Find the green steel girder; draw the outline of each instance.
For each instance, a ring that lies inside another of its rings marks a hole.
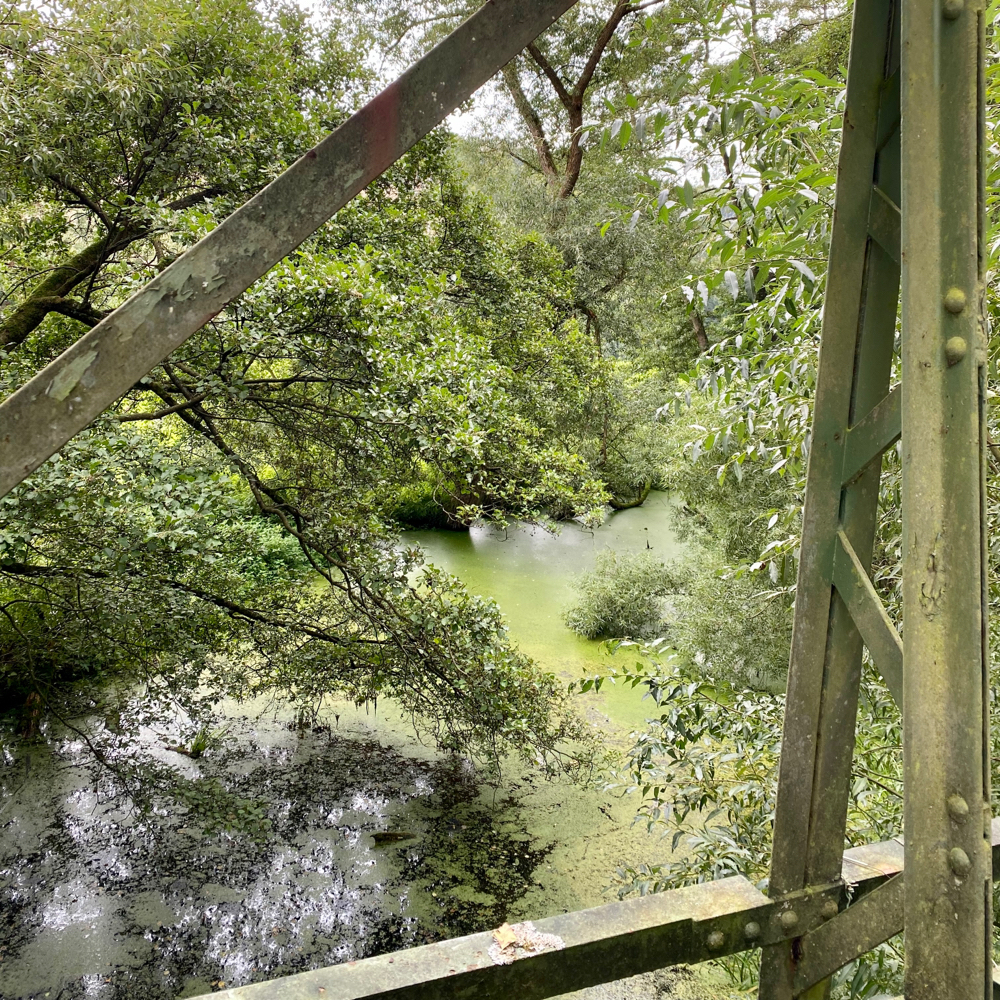
[[[844,835],[862,651],[865,645],[903,711],[906,880],[879,890],[905,911],[907,996],[908,1000],[942,1000],[991,995],[992,861],[989,849],[989,744],[984,481],[985,343],[982,294],[983,240],[983,10],[976,0],[857,0],[854,23],[812,436],[769,891],[777,898],[831,878]],[[887,907],[833,923],[791,944],[775,944],[763,957],[760,991],[761,1000],[821,999],[830,993],[826,976],[854,956],[859,926],[875,929]],[[900,439],[903,474],[903,636],[900,640],[869,577],[882,453]],[[901,385],[889,390],[902,277]]]
[[[985,454],[986,342],[983,311],[984,199],[982,159],[984,11],[978,0],[942,0],[932,3],[908,1],[903,5],[902,152],[902,392],[904,671],[904,822],[907,877],[905,994],[909,1000],[939,1000],[992,995],[992,877],[989,844],[990,764],[985,533]]]
[[[882,450],[895,439],[889,383],[892,365],[899,282],[899,0],[858,0],[855,9],[808,473],[775,822],[770,891],[775,898],[830,879],[838,873],[844,837],[864,639],[898,699],[902,686],[898,637],[882,610],[868,579],[874,540]],[[763,1000],[788,1000],[801,994],[796,979],[799,948],[780,944],[764,953],[759,994]],[[826,988],[820,983],[808,996],[823,997]]]
[[[903,929],[903,844],[895,840],[851,849],[843,854],[840,880],[831,885],[806,889],[780,900],[769,900],[743,878],[736,877],[538,920],[534,929],[558,939],[562,947],[526,955],[501,965],[491,954],[495,933],[487,932],[209,994],[222,1000],[539,1000],[679,963],[693,963],[797,938],[801,957],[795,985],[800,988],[824,976]],[[993,852],[1000,858],[1000,820],[995,820],[992,833]]]

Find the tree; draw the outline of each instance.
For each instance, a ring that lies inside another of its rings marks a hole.
[[[49,313],[56,312],[91,325],[104,313],[97,305],[105,292],[98,279],[108,263],[125,260],[142,240],[158,264],[164,263],[155,238],[178,212],[220,197],[238,205],[308,143],[308,136],[344,117],[348,97],[365,83],[361,68],[342,33],[321,37],[295,8],[278,8],[273,19],[263,20],[251,4],[238,0],[129,4],[109,0],[97,4],[69,5],[65,15],[23,4],[13,8],[8,50],[15,63],[5,89],[4,148],[0,180],[9,197],[39,199],[49,210],[33,227],[31,249],[64,250],[47,256],[44,275],[33,278],[33,260],[8,249],[0,347],[21,345]]]
[[[214,692],[282,691],[308,708],[333,689],[363,700],[392,694],[448,746],[498,754],[503,748],[557,755],[576,725],[563,709],[560,685],[512,648],[498,610],[399,545],[392,516],[401,488],[430,477],[457,519],[597,515],[604,494],[584,463],[553,436],[553,408],[581,407],[592,355],[567,307],[569,283],[556,255],[535,237],[508,239],[454,175],[446,135],[431,136],[316,235],[124,396],[115,408],[2,502],[0,513],[0,661],[8,690],[41,694],[54,709],[65,672],[89,666],[181,693],[206,680]],[[268,16],[237,0],[206,6],[179,1],[137,11],[120,4],[79,4],[46,22],[29,4],[20,9],[23,58],[13,65],[12,153],[0,163],[13,191],[2,218],[10,281],[0,381],[8,392],[218,221],[240,199],[315,142],[366,81],[339,47],[282,8]]]

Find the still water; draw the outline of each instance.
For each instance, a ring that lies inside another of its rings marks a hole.
[[[573,524],[563,525],[556,535],[539,527],[516,525],[506,531],[477,527],[468,532],[427,531],[407,532],[403,538],[422,547],[428,561],[460,577],[471,591],[494,598],[506,615],[512,636],[522,650],[549,670],[570,678],[609,670],[612,665],[601,643],[580,637],[564,625],[563,612],[575,602],[575,581],[593,566],[596,554],[606,548],[621,552],[640,552],[648,549],[668,563],[685,555],[674,531],[671,502],[667,494],[653,490],[642,507],[617,512],[595,531]],[[648,707],[634,691],[611,687],[593,700],[614,727],[640,726]]]
[[[162,802],[152,813],[130,809],[112,775],[94,775],[92,759],[79,735],[51,724],[36,741],[21,740],[0,721],[0,999],[5,1000],[128,1000],[185,997],[444,938],[606,902],[615,865],[659,858],[665,849],[632,823],[633,803],[605,791],[551,780],[511,762],[499,784],[489,784],[470,762],[423,745],[406,719],[380,703],[379,713],[332,700],[322,723],[304,730],[273,705],[223,704],[218,714],[229,726],[221,745],[196,762],[168,750],[174,734],[144,727],[136,752],[169,765],[189,778],[215,780],[243,799],[265,804],[272,831],[262,840],[203,830],[184,809]],[[669,499],[653,492],[643,508],[620,512],[595,532],[565,525],[558,534],[516,525],[507,531],[411,532],[405,541],[422,545],[430,561],[459,575],[471,590],[497,599],[521,648],[549,669],[570,677],[608,669],[600,644],[581,640],[564,626],[561,615],[573,599],[573,581],[604,547],[632,551],[649,548],[667,560],[682,554],[670,528]],[[645,718],[637,692],[607,689],[580,700],[585,715],[614,741]],[[96,716],[76,721],[97,733],[110,722]],[[675,975],[666,986],[675,991],[683,986]]]

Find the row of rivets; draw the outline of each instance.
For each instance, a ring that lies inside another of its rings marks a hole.
[[[971,860],[965,851],[960,847],[955,846],[948,852],[948,860],[950,868],[957,877],[964,878],[971,869]],[[953,822],[959,825],[964,824],[969,814],[969,808],[965,799],[960,794],[953,794],[947,801],[946,805],[949,816]]]
[[[798,925],[799,919],[794,910],[784,910],[778,918],[782,928],[785,932],[791,932]],[[706,943],[709,950],[716,951],[720,950],[725,944],[725,935],[720,931],[713,931],[707,936]],[[820,912],[824,920],[828,920],[838,915],[839,907],[835,900],[829,899],[823,905]],[[753,920],[744,925],[744,936],[746,940],[753,941],[760,937],[761,931],[760,925]]]
[[[953,336],[947,340],[945,347],[945,354],[948,367],[952,367],[963,359],[967,352],[967,342],[962,336]],[[953,315],[959,315],[965,310],[967,302],[965,293],[959,287],[950,287],[945,295],[943,304],[946,310]],[[955,0],[955,14],[948,14],[950,0],[945,0],[944,10],[946,17],[957,17],[962,8],[962,0]]]

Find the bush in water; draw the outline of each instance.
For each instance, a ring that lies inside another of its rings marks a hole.
[[[580,602],[566,612],[564,618],[568,626],[586,638],[636,638],[655,632],[662,622],[664,597],[680,588],[677,571],[645,551],[634,554],[605,550],[598,555],[594,569],[581,577],[578,583]]]

